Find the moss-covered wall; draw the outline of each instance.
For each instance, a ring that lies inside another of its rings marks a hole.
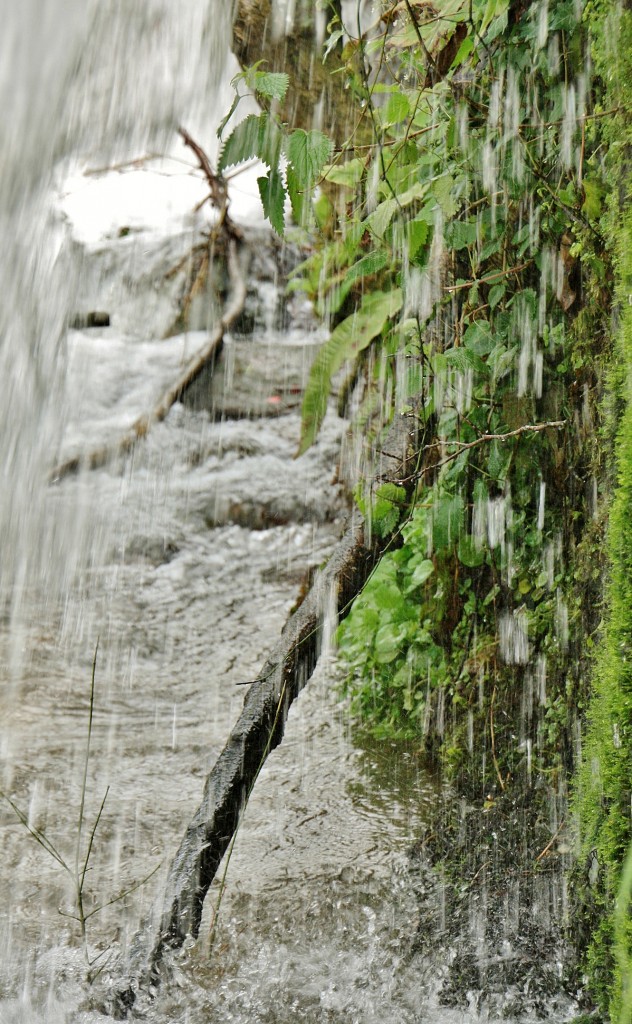
[[[577,896],[583,908],[587,942],[586,963],[591,989],[603,1012],[614,1021],[629,1021],[631,1008],[629,996],[623,997],[630,980],[632,933],[629,922],[629,893],[622,893],[625,905],[615,928],[615,906],[621,883],[623,865],[632,839],[632,346],[632,223],[630,166],[632,74],[632,12],[613,4],[598,4],[589,12],[594,38],[593,52],[596,70],[603,84],[603,108],[612,111],[600,127],[601,154],[609,187],[606,212],[602,220],[616,280],[612,320],[614,344],[604,411],[607,437],[615,435],[615,485],[608,502],[607,554],[609,563],[603,612],[602,637],[595,662],[584,733],[582,764],[576,780],[575,804],[581,837],[580,864],[586,869],[577,875]]]

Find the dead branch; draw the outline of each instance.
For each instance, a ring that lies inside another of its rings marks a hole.
[[[85,468],[92,469],[100,468],[113,459],[129,453],[141,439],[145,437],[152,425],[165,419],[169,411],[206,366],[215,362],[221,351],[225,334],[243,310],[247,292],[246,282],[240,263],[236,238],[230,238],[228,246],[228,267],[232,290],[230,301],[218,323],[211,332],[205,345],[195,355],[174,383],[164,393],[151,411],[140,416],[118,442],[95,449],[87,454],[82,454],[69,459],[55,467],[49,478],[51,482],[56,482]]]
[[[208,156],[204,150],[182,126],[178,130],[186,146],[190,148],[198,160],[201,169],[209,186],[209,193],[208,197],[217,209],[219,214],[219,223],[230,237],[241,240],[243,234],[233,223],[228,214],[228,186],[223,177],[215,172]],[[204,199],[197,209],[208,200]]]
[[[526,424],[505,433],[484,433],[471,442],[461,442],[457,440],[449,440],[433,442],[424,447],[424,452],[437,448],[454,447],[455,451],[451,452],[443,459],[429,467],[425,467],[414,474],[414,479],[420,479],[431,469],[435,471],[441,468],[456,458],[464,451],[494,441],[505,441],[517,436],[527,433],[535,433],[550,429],[563,429],[567,424],[567,420],[549,421],[536,424]],[[403,485],[409,483],[412,477],[395,481]]]

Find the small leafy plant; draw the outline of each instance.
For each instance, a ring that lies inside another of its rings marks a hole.
[[[331,141],[320,131],[298,129],[291,131],[279,121],[272,111],[264,110],[261,114],[248,116],[236,126],[227,139],[220,154],[218,169],[220,175],[230,167],[254,159],[262,161],[268,168],[267,174],[258,178],[258,186],[265,215],[276,232],[283,236],[285,224],[284,204],[289,197],[294,218],[299,225],[309,223],[313,190],[322,168],[330,157],[332,146]],[[259,62],[234,77],[232,82],[236,94],[230,110],[218,128],[220,139],[228,121],[245,95],[239,92],[239,86],[243,84],[265,103],[283,99],[289,86],[289,76],[284,73],[261,71]]]

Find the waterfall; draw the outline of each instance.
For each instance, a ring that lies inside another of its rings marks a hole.
[[[77,258],[63,224],[52,208],[51,191],[70,169],[140,156],[149,149],[166,152],[173,146],[177,124],[212,126],[229,47],[231,5],[212,0],[56,0],[25,0],[17,5],[4,0],[0,98],[4,114],[0,131],[0,210],[3,244],[0,254],[0,378],[3,383],[0,423],[2,450],[0,497],[0,535],[3,541],[0,568],[0,606],[18,623],[22,596],[35,583],[53,593],[61,589],[91,545],[91,537],[77,532],[77,521],[56,521],[44,499],[47,471],[54,461],[67,412],[64,399],[65,336],[76,284]]]

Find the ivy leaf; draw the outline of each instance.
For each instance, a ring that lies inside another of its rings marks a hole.
[[[248,115],[232,132],[222,150],[218,165],[218,172],[221,173],[229,167],[257,157],[273,169],[277,169],[282,147],[283,136],[279,125],[264,112],[260,115]]]
[[[311,184],[317,177],[331,155],[332,145],[331,140],[321,132],[314,130],[307,132],[302,129],[297,129],[288,137],[286,145],[286,154],[289,161],[293,166],[299,180],[307,185]]]
[[[258,177],[257,181],[264,212],[277,234],[282,236],[284,232],[284,206],[286,193],[280,173],[276,170],[271,170],[267,176]]]
[[[312,365],[303,401],[301,436],[298,455],[302,454],[313,444],[325,415],[332,377],[347,359],[355,358],[381,332],[389,318],[395,315],[401,309],[403,298],[401,289],[394,289],[389,292],[378,291],[365,295],[359,309],[340,323],[322,347]]]
[[[348,271],[344,280],[345,285],[349,285],[362,278],[375,273],[382,269],[388,263],[388,257],[385,251],[376,250],[366,255],[353,265]]]

